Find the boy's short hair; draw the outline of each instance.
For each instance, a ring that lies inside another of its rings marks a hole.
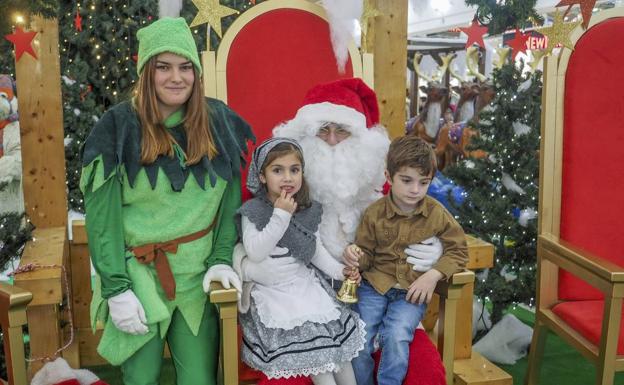
[[[391,179],[402,167],[407,167],[416,168],[422,175],[433,176],[437,168],[437,162],[435,154],[431,146],[421,138],[413,135],[409,135],[396,138],[391,142],[388,152],[386,166]]]

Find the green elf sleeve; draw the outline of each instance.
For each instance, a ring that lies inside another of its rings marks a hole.
[[[105,300],[132,288],[126,269],[125,259],[121,193],[122,185],[115,172],[107,178],[103,178],[103,167],[100,159],[96,159],[90,164],[83,168],[81,183],[85,202],[86,218],[85,222],[90,254],[94,266],[101,279],[102,296]]]
[[[232,255],[235,243],[236,243],[238,236],[235,224],[235,216],[236,210],[241,206],[241,183],[240,176],[235,176],[228,184],[224,192],[217,220],[214,236],[215,242],[211,253],[206,262],[207,269],[217,264],[221,264],[232,265]]]

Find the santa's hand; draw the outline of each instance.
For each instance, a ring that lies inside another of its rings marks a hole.
[[[255,282],[261,285],[268,286],[272,286],[279,283],[289,281],[297,272],[302,265],[292,257],[271,258],[271,257],[259,262],[255,262],[246,257],[243,261],[242,266],[243,275],[247,281]]]
[[[441,256],[443,251],[442,245],[437,237],[431,237],[419,243],[410,245],[404,250],[408,256],[406,260],[411,265],[413,270],[421,272],[426,271],[431,269]]]
[[[215,281],[220,282],[225,289],[229,289],[232,287],[236,289],[238,293],[239,298],[242,291],[242,287],[240,279],[238,275],[234,271],[231,266],[223,264],[216,264],[209,268],[204,277],[203,282],[203,289],[205,293],[209,293],[210,289],[210,282]]]
[[[137,335],[141,335],[146,334],[149,330],[147,326],[146,327],[147,322],[144,309],[140,302],[132,290],[127,290],[108,299],[108,303],[109,311],[112,321],[116,328],[126,333]]]

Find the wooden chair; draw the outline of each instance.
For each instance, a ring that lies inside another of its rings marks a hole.
[[[545,61],[540,158],[540,181],[537,302],[536,319],[525,385],[536,385],[547,332],[552,330],[597,366],[596,384],[613,384],[615,371],[624,371],[624,340],[622,319],[622,298],[624,294],[624,254],[621,250],[622,222],[624,215],[621,192],[624,187],[624,168],[621,161],[624,125],[618,105],[624,105],[624,95],[621,90],[624,80],[620,64],[624,59],[624,44],[612,37],[624,35],[624,8],[616,8],[594,15],[588,30],[576,29],[571,34],[574,51],[564,49],[560,57],[551,56]]]
[[[207,95],[221,99],[248,121],[254,129],[258,143],[270,137],[272,128],[282,121],[290,119],[295,115],[307,90],[319,83],[346,77],[360,77],[373,88],[372,54],[361,55],[355,46],[351,44],[345,73],[339,74],[330,42],[328,23],[323,8],[304,0],[273,0],[259,4],[243,14],[234,22],[223,37],[217,52],[207,52],[203,53],[204,79]],[[453,383],[453,363],[455,356],[455,340],[457,305],[464,285],[474,282],[474,273],[467,271],[455,275],[449,283],[439,285],[437,291],[441,299],[440,323],[437,342],[447,373],[447,383]],[[222,309],[222,357],[225,384],[235,384],[239,383],[236,307],[236,297],[232,291],[224,290],[215,282],[210,298]],[[251,380],[247,372],[242,380]]]

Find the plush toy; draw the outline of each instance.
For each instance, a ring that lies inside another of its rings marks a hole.
[[[88,370],[80,369],[76,370],[71,368],[67,362],[62,358],[57,358],[56,360],[48,362],[35,374],[31,382],[31,385],[108,385],[107,383],[101,380],[94,374]]]
[[[17,109],[17,101],[14,90],[14,84],[12,78],[7,75],[0,75],[0,130],[2,130],[9,124],[18,120]],[[1,140],[0,143],[0,158],[3,154],[3,148]]]
[[[21,178],[22,172],[20,138],[20,131],[18,117],[17,99],[15,96],[15,91],[13,79],[7,75],[0,75],[0,184],[7,184],[4,188],[0,189],[0,214],[10,212],[23,212],[23,200],[21,188]]]

